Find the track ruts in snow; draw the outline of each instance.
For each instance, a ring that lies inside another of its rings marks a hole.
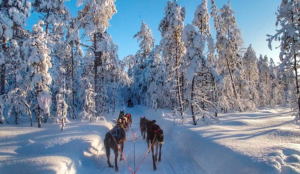
[[[206,173],[196,162],[193,158],[190,157],[186,150],[177,145],[175,141],[167,134],[167,130],[166,133],[164,131],[165,138],[165,142],[162,147],[162,157],[161,162],[156,162],[157,168],[156,172],[153,169],[152,154],[151,150],[141,165],[139,169],[136,174],[150,174],[154,173],[161,174],[180,174],[184,173],[195,174],[202,174]],[[125,143],[124,150],[124,155],[129,164],[133,171],[138,167],[148,149],[146,141],[142,139],[140,132],[139,127],[139,121],[141,116],[146,116],[146,119],[150,117],[145,113],[137,108],[132,109],[128,108],[124,113],[128,112],[132,115],[133,119],[132,129],[134,133],[137,133],[136,137],[140,137],[135,142],[135,169],[134,166],[134,145],[132,131],[129,129],[127,132],[127,139]],[[124,161],[118,161],[119,169],[118,173],[127,174],[131,174],[128,167]],[[110,168],[109,170],[104,171],[109,173],[106,174],[115,173],[114,169]],[[115,160],[113,152],[111,156],[111,161]],[[165,127],[159,123],[158,118],[157,120],[162,129]],[[152,117],[151,119],[157,119]]]

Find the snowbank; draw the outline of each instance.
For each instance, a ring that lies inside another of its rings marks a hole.
[[[86,173],[86,171],[90,171],[89,166],[104,157],[103,148],[103,138],[108,130],[111,126],[109,123],[105,122],[90,123],[88,122],[74,121],[66,126],[65,128],[61,133],[59,124],[43,124],[41,129],[33,127],[32,128],[25,124],[20,126],[6,125],[0,127],[0,173],[6,174],[37,173],[67,173],[71,174],[76,173]],[[98,168],[92,168],[93,173],[99,172]]]
[[[300,173],[300,131],[299,126],[295,125],[289,109],[282,107],[276,107],[274,108],[262,108],[257,112],[229,113],[220,115],[221,125],[208,125],[201,123],[197,126],[176,124],[176,126],[170,127],[170,125],[167,127],[171,137],[183,148],[188,150],[190,155],[196,160],[207,173],[226,173],[230,174],[237,173],[270,173],[274,174],[279,173],[283,174]],[[174,120],[166,118],[163,124],[167,124]]]

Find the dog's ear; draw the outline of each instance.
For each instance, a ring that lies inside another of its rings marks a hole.
[[[153,122],[156,122],[156,120],[153,120]]]

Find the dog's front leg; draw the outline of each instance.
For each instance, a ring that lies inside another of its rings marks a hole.
[[[117,163],[118,159],[117,161],[118,157],[118,149],[116,149],[115,152],[115,171],[118,171],[118,165]]]

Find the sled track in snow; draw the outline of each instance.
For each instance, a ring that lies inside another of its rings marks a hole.
[[[179,146],[179,145],[170,135],[166,134],[165,137],[165,142],[162,148],[162,161],[157,163],[157,170],[155,171],[153,169],[152,154],[151,150],[141,165],[139,169],[135,174],[149,174],[154,172],[161,174],[179,174],[183,173],[196,174],[202,174],[206,173],[201,167],[189,154],[186,150]],[[134,171],[134,153],[133,155],[134,147],[134,143],[132,133],[129,129],[127,132],[127,140],[125,144],[124,153],[125,156],[128,161],[130,166]],[[141,137],[136,140],[135,149],[135,156],[136,160],[135,167],[139,165],[143,157],[147,151],[147,144],[145,140]],[[120,162],[121,166],[119,173],[130,173],[127,167],[124,162]],[[136,133],[138,129],[135,125],[132,130]],[[138,132],[136,137],[140,137],[140,132]]]
[[[167,162],[172,170],[174,174],[178,174],[177,173],[174,168],[170,162],[168,158],[165,154],[166,153],[162,153],[162,154],[164,158]],[[168,136],[169,136],[169,135],[168,134]]]
[[[124,155],[134,173],[135,168],[136,168],[140,165],[139,169],[135,174],[150,174],[154,173],[161,174],[179,174],[183,173],[196,174],[205,174],[206,172],[195,160],[189,153],[187,150],[180,146],[180,143],[170,135],[169,135],[172,131],[168,130],[169,127],[164,126],[163,122],[159,122],[159,123],[164,131],[165,137],[165,142],[162,147],[162,157],[161,162],[156,161],[157,169],[155,172],[153,169],[152,153],[151,150],[144,160],[140,166],[141,162],[148,149],[146,141],[142,138],[140,130],[139,125],[140,116],[150,117],[149,114],[143,112],[139,110],[133,110],[129,109],[125,111],[131,113],[134,120],[131,126],[126,132],[126,140],[124,148]],[[119,167],[119,171],[115,172],[113,168],[107,169],[104,171],[108,174],[114,173],[125,174],[131,174],[127,166],[124,161],[118,161]],[[135,133],[137,138],[134,145],[133,133]],[[115,160],[114,159],[114,155],[115,154],[111,153],[111,161]],[[106,158],[102,161],[106,163]],[[150,118],[155,120],[155,117]],[[135,159],[135,165],[134,162],[134,157]]]

